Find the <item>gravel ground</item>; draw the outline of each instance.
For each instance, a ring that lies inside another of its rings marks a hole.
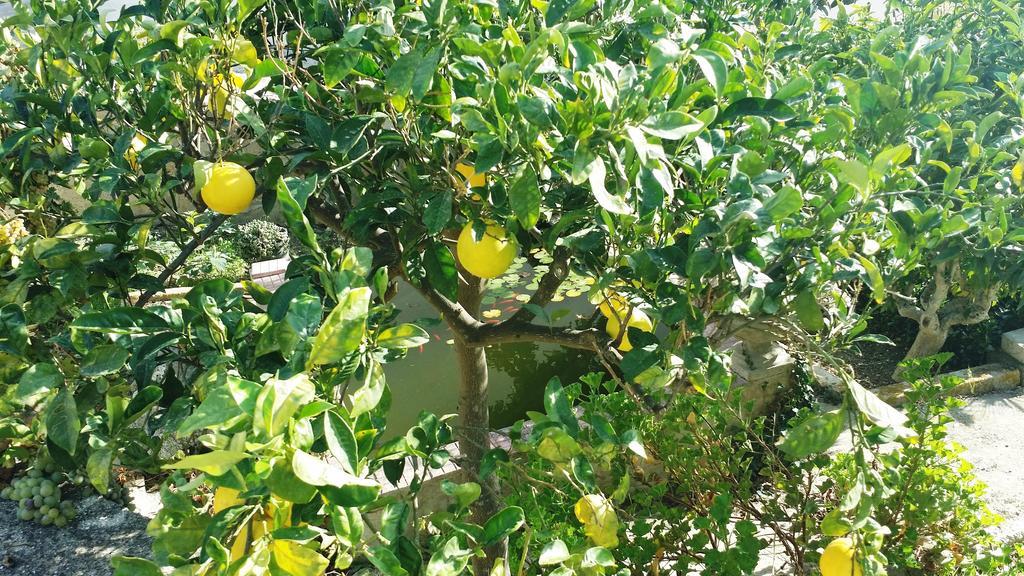
[[[110,558],[119,555],[148,557],[150,549],[150,540],[145,531],[147,523],[156,511],[159,500],[158,494],[148,494],[140,488],[133,488],[130,495],[138,511],[131,511],[119,505],[96,496],[76,501],[79,516],[71,525],[61,528],[16,520],[17,503],[0,499],[0,576],[102,576],[112,574]]]
[[[956,421],[949,426],[949,439],[966,447],[963,457],[974,465],[974,472],[988,487],[987,499],[991,509],[1004,517],[1004,523],[998,527],[997,533],[1002,540],[1024,540],[1024,390],[1018,387],[1012,390],[966,399],[968,405],[952,413]]]

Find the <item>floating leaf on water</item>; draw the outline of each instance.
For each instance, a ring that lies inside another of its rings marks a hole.
[[[572,298],[578,297],[582,294],[581,290],[575,288],[571,288],[565,292],[565,296]]]
[[[539,284],[535,282],[534,283],[528,284],[526,287],[527,290],[535,291],[535,290],[539,289]]]
[[[500,309],[490,309],[482,312],[482,316],[489,319],[493,318],[497,318],[501,316],[502,312]]]
[[[596,279],[592,277],[584,277],[583,279],[583,283],[588,286],[593,285],[596,281]]]
[[[556,295],[552,297],[551,301],[554,302],[559,302],[564,301],[565,297],[564,296],[560,294],[556,294]]]
[[[530,297],[528,294],[517,294],[515,297],[516,300],[520,302],[525,302],[529,301]]]
[[[449,345],[453,345],[454,344],[454,340],[453,339],[449,339],[444,342]]]

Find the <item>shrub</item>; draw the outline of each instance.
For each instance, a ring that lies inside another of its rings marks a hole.
[[[289,236],[287,230],[283,227],[265,220],[253,220],[238,227],[234,240],[234,244],[239,256],[249,262],[255,262],[279,258],[287,254],[289,250]]]
[[[224,279],[235,282],[245,278],[248,272],[248,263],[236,253],[234,248],[230,243],[222,241],[203,245],[189,256],[182,267],[172,275],[167,284],[168,287],[192,286],[204,281],[214,279]],[[180,254],[180,247],[172,241],[158,240],[149,243],[147,247],[161,256],[166,264],[170,262]],[[147,262],[145,266],[140,266],[140,273],[157,276],[165,269],[163,265]]]

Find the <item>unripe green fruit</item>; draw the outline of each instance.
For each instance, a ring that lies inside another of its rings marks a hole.
[[[51,519],[55,519],[61,516],[61,512],[57,509],[53,508],[52,507],[47,514]]]
[[[58,497],[54,496],[49,496],[44,498],[44,505],[53,507],[58,505],[60,502]]]
[[[68,524],[68,519],[62,516],[58,516],[54,521],[54,525],[58,527],[64,527]]]
[[[44,480],[40,487],[39,493],[45,497],[52,496],[54,493],[55,487],[54,483],[48,480]]]
[[[49,513],[52,509],[50,506],[44,504],[44,505],[39,508],[40,512],[45,515]]]
[[[45,526],[53,523],[53,517],[52,517],[48,515],[44,515],[39,519],[39,523]]]
[[[32,499],[33,504],[35,508],[40,508],[43,504],[43,497],[39,495],[35,495]]]
[[[24,521],[28,521],[32,520],[33,515],[32,511],[23,508],[18,511],[17,515],[18,519]]]

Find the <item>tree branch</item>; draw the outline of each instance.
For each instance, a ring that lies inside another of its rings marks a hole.
[[[950,261],[944,261],[936,265],[935,271],[932,280],[932,289],[925,302],[922,294],[923,308],[926,315],[933,315],[937,314],[947,300],[950,288],[950,280],[947,276]],[[958,275],[959,265],[959,259],[953,260],[953,276]]]
[[[581,329],[565,327],[555,328],[526,323],[514,323],[505,322],[496,325],[480,323],[469,332],[469,344],[477,346],[487,346],[497,344],[521,342],[540,342],[559,345],[570,348],[599,351],[607,347],[610,341],[606,335],[598,329],[593,327]]]
[[[157,277],[160,284],[160,288],[151,288],[141,295],[135,302],[135,307],[144,307],[153,296],[158,292],[165,289],[167,280],[183,265],[189,256],[211,236],[222,224],[228,220],[229,215],[217,214],[207,227],[201,231],[199,235],[193,238],[189,243],[184,246],[178,256],[171,262],[167,266],[162,273]]]
[[[958,297],[949,302],[940,313],[940,320],[942,328],[946,330],[955,325],[967,325],[980,323],[989,317],[989,312],[1001,285],[997,282],[990,286],[981,293],[968,296]]]

